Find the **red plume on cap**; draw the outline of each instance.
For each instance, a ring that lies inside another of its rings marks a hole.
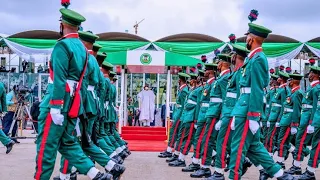
[[[286,67],[286,71],[287,73],[291,73],[292,70],[291,67]]]
[[[309,62],[311,65],[315,64],[315,59],[314,58],[310,58],[309,61]]]
[[[61,0],[61,5],[65,7],[65,8],[69,8],[68,7],[70,4],[70,0]]]
[[[117,75],[121,75],[121,70],[122,70],[121,66],[116,66],[116,71]]]
[[[282,64],[279,68],[281,71],[284,70],[284,66]]]
[[[253,9],[252,11],[251,9],[249,16],[248,14],[248,19],[249,19],[251,23],[256,20],[257,20],[257,18],[259,14],[257,10]]]
[[[197,69],[202,69],[202,64],[200,63],[197,64]]]
[[[201,61],[204,63],[206,63],[207,59],[206,55],[202,55],[201,57]]]
[[[191,67],[190,70],[191,73],[195,73],[196,72],[196,68],[195,67]]]
[[[235,43],[236,42],[236,38],[235,34],[230,34],[228,37],[230,41],[230,43]]]
[[[276,71],[272,68],[268,71],[272,74],[276,73],[274,72]]]

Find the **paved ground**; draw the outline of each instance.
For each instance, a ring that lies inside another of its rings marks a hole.
[[[125,165],[127,169],[121,180],[186,180],[191,179],[188,173],[182,173],[180,168],[172,168],[168,166],[164,159],[157,158],[158,153],[144,152],[133,152],[131,156],[125,161]],[[6,155],[4,146],[0,145],[0,179],[21,180],[31,180],[33,176],[34,171],[35,145],[32,139],[24,139],[26,140],[21,140],[21,144],[15,145],[13,150],[10,154]],[[258,179],[259,175],[258,170],[254,167],[249,169],[249,170],[243,179],[247,180],[251,180]],[[55,169],[55,175],[59,174],[58,173],[59,158],[58,157]],[[80,176],[77,180],[87,180],[88,178],[84,176]],[[287,162],[287,167],[290,167],[291,157]],[[320,171],[317,172],[317,177],[320,177]],[[187,160],[187,162],[190,162],[190,156]],[[303,164],[303,168],[305,168],[307,164]],[[99,168],[103,170],[100,166]]]

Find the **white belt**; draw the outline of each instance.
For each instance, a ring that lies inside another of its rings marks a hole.
[[[70,96],[73,96],[74,90],[74,86],[76,85],[77,86],[78,85],[78,81],[71,80],[67,80],[67,83],[69,87],[70,91]],[[48,78],[48,84],[53,84],[53,80],[49,77]]]
[[[302,108],[310,109],[314,107],[311,105],[306,104],[302,104]]]
[[[176,108],[181,108],[182,106],[180,104],[176,104]]]
[[[288,108],[284,108],[284,112],[293,112],[293,109]]]
[[[269,108],[270,107],[268,103],[266,106],[266,108]]]
[[[276,103],[272,103],[272,106],[275,107],[282,107],[282,105]]]
[[[197,105],[197,102],[194,101],[189,99],[187,102],[188,104],[192,104]]]
[[[202,102],[201,107],[209,107],[209,103],[203,103]]]
[[[216,102],[221,103],[222,101],[222,99],[220,98],[210,98],[210,102]]]
[[[91,85],[89,85],[87,89],[89,91],[90,91],[93,96],[94,99],[97,99],[96,95],[94,91],[95,87]]]
[[[228,92],[227,91],[226,97],[233,98],[237,98],[237,94],[236,93]]]
[[[263,103],[264,103],[268,102],[266,101],[266,97],[263,97]]]
[[[249,87],[244,87],[240,89],[240,93],[243,94],[250,94],[251,92],[251,88]]]

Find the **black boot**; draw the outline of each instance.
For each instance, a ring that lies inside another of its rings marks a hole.
[[[178,159],[179,156],[175,154],[172,154],[174,155],[170,158],[166,159],[166,162],[169,163],[174,161]]]
[[[71,173],[70,176],[70,180],[77,180],[77,173],[75,172],[73,173]]]
[[[315,175],[315,174],[307,170],[303,173],[303,174],[297,177],[298,180],[316,180]]]
[[[180,159],[176,160],[172,162],[171,161],[168,165],[172,167],[186,167],[186,165],[185,161],[179,160]]]
[[[203,177],[207,178],[211,176],[211,170],[209,168],[205,168],[201,167],[200,169],[195,172],[191,174],[190,173],[190,177],[195,178],[203,178]]]
[[[166,151],[164,152],[159,154],[158,157],[161,158],[167,158],[172,157],[172,153]]]
[[[196,171],[200,169],[200,165],[198,164],[191,163],[189,166],[182,169],[182,172],[192,172]]]
[[[217,172],[214,172],[214,174],[208,178],[204,180],[225,180],[225,179],[224,175]]]
[[[10,141],[6,146],[7,150],[6,149],[6,154],[10,153],[11,149],[12,151],[13,145],[16,143],[14,141]]]
[[[298,167],[293,165],[290,169],[285,172],[288,173],[292,175],[301,175],[302,174],[302,170],[301,167]]]
[[[125,152],[129,155],[131,155],[131,151],[127,148],[126,147]]]
[[[243,164],[242,177],[252,165],[252,162],[246,157],[243,163]]]
[[[282,169],[285,169],[285,164],[282,162],[278,162],[276,163],[280,165]]]
[[[95,177],[93,180],[112,180],[113,176],[111,174],[107,173],[101,173],[99,172]]]
[[[120,179],[121,175],[123,174],[126,169],[123,165],[115,164],[113,168],[109,173],[113,176],[113,180],[117,180]]]
[[[259,180],[266,180],[270,178],[273,178],[263,169],[258,171],[260,172]]]

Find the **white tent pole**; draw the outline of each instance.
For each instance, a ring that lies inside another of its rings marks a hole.
[[[167,81],[166,96],[166,115],[167,119],[170,118],[170,105],[169,107],[170,99],[171,90],[170,86],[171,82],[171,78],[170,67],[168,67],[167,76]],[[168,124],[169,123],[165,123],[166,128]]]
[[[131,72],[130,77],[130,97],[133,98],[133,75]]]
[[[157,77],[157,110],[159,107],[160,101],[159,103],[160,95],[160,75],[158,72]]]
[[[42,75],[40,72],[38,75],[38,95],[39,101],[40,103],[42,99],[41,95],[41,91],[42,87],[40,86],[42,86],[41,81]]]
[[[123,119],[124,113],[123,115],[124,109],[124,102],[125,98],[124,100],[125,92],[124,93],[125,89],[124,90],[125,83],[125,71],[124,66],[121,71],[121,95],[120,110],[119,115],[120,113],[119,124],[119,132],[121,135],[121,132],[123,124]]]
[[[124,103],[123,101],[124,105],[124,112],[123,110],[124,118],[123,117],[124,126],[128,125],[127,124],[127,117],[128,119],[127,110],[127,94],[128,90],[127,83],[128,79],[126,78],[128,78],[128,74],[123,75],[125,76],[125,83],[124,87],[125,91],[124,96]]]

